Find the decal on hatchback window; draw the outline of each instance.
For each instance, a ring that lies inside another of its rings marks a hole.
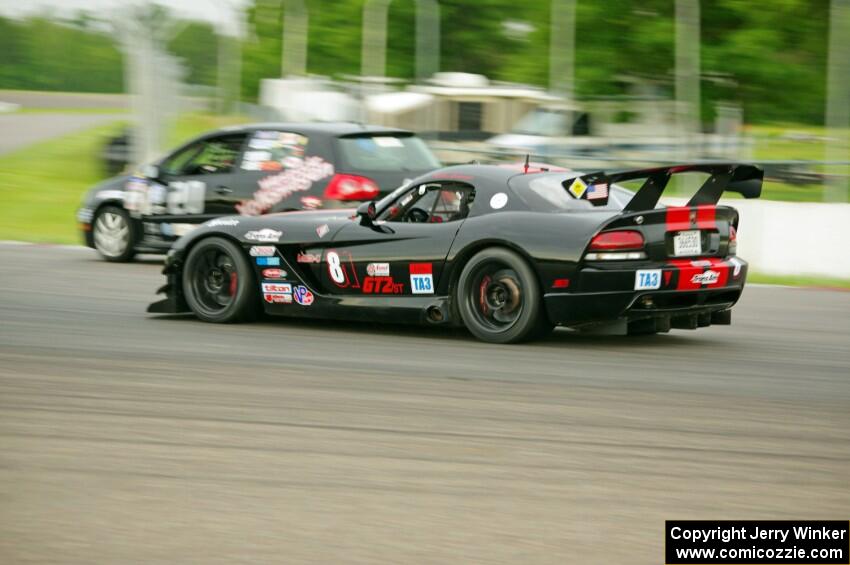
[[[287,169],[277,174],[265,177],[258,181],[259,189],[253,195],[252,199],[243,201],[236,205],[237,211],[243,215],[260,215],[270,210],[273,206],[297,192],[307,191],[315,182],[334,174],[334,168],[332,164],[325,161],[319,157],[312,156],[305,158],[301,166]]]

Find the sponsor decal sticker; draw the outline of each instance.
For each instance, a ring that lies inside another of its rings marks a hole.
[[[293,298],[291,293],[264,293],[264,300],[268,303],[292,303]]]
[[[491,198],[490,203],[491,208],[496,209],[500,209],[504,207],[508,202],[508,198],[507,194],[503,192],[495,193]]]
[[[276,252],[276,248],[273,246],[252,246],[249,251],[250,256],[257,257],[261,257],[274,256]]]
[[[265,279],[282,279],[287,277],[288,275],[287,271],[277,268],[262,269],[262,277]]]
[[[411,263],[409,267],[411,286],[412,294],[433,294],[434,290],[432,268],[432,263]]]
[[[206,222],[204,225],[208,227],[221,227],[226,226],[231,227],[236,226],[240,223],[238,219],[230,218],[216,218]]]
[[[300,252],[295,259],[299,263],[321,263],[321,258],[319,254],[311,253]]]
[[[689,263],[694,267],[702,268],[705,267],[710,267],[713,263],[709,260],[693,260]]]
[[[740,276],[743,265],[742,261],[736,257],[729,258],[729,263],[733,265],[733,277],[737,277]]]
[[[580,178],[576,178],[571,184],[568,190],[575,198],[580,199],[584,194],[587,189],[587,184]]]
[[[280,257],[256,257],[256,264],[260,266],[280,266]]]
[[[319,157],[312,156],[306,158],[300,166],[288,168],[276,174],[265,177],[258,181],[259,188],[250,200],[244,200],[235,207],[241,215],[261,215],[283,200],[295,193],[306,191],[316,182],[334,174],[334,166]]]
[[[278,242],[283,233],[280,231],[268,228],[258,230],[253,230],[245,233],[244,237],[249,240],[263,242]]]
[[[690,281],[695,284],[707,285],[716,284],[718,281],[720,276],[718,272],[709,270],[702,273],[694,274]]]
[[[659,289],[661,285],[661,269],[654,269],[650,270],[637,270],[635,274],[635,279],[634,290],[650,290]]]
[[[390,275],[390,270],[389,263],[369,263],[366,270],[368,275],[373,277],[378,276],[385,277]]]
[[[329,231],[329,227],[327,224],[323,224],[316,228],[316,232],[319,238],[323,238]]]
[[[301,305],[306,306],[310,306],[314,301],[314,296],[312,292],[304,286],[300,285],[294,288],[294,297],[296,302]]]
[[[392,277],[388,276],[368,276],[364,278],[362,289],[364,294],[399,294],[403,293],[403,283],[396,283]]]
[[[292,294],[292,285],[288,283],[270,282],[265,282],[265,281],[261,283],[263,293],[285,293]]]

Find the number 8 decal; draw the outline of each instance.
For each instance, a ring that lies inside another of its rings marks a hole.
[[[329,274],[333,282],[340,286],[345,286],[347,282],[344,269],[341,265],[339,255],[335,252],[331,251],[326,254]]]

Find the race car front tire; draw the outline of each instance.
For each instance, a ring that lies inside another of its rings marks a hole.
[[[187,303],[196,316],[203,321],[217,323],[232,323],[250,321],[256,318],[259,311],[258,297],[253,270],[243,251],[232,241],[217,236],[203,239],[194,245],[189,252],[182,273],[182,281],[183,293]]]
[[[455,298],[459,313],[467,329],[478,338],[489,343],[515,343],[540,337],[552,329],[542,306],[542,294],[535,274],[526,261],[515,252],[502,248],[488,248],[477,253],[466,263],[458,281]]]
[[[106,261],[115,262],[129,262],[135,255],[136,236],[137,228],[126,210],[120,207],[108,205],[98,209],[92,223],[92,240],[95,248]]]

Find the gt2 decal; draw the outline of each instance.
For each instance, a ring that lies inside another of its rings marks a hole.
[[[364,294],[402,294],[404,285],[401,283],[396,283],[391,276],[367,276],[364,280],[362,290]]]
[[[434,294],[434,289],[432,267],[432,263],[411,263],[409,267],[411,286],[411,290],[413,294]]]
[[[265,177],[258,181],[259,189],[254,194],[252,200],[244,200],[235,206],[237,210],[241,215],[259,215],[265,213],[275,205],[296,192],[306,191],[316,182],[334,174],[334,166],[319,157],[312,156],[303,160],[303,165],[287,169],[277,174]]]
[[[309,306],[313,304],[314,300],[314,296],[312,292],[304,286],[298,285],[294,290],[294,297],[296,302],[301,305],[305,306]]]

